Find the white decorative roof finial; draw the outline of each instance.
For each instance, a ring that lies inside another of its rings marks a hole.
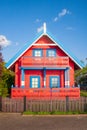
[[[43,28],[44,33],[46,33],[46,23],[44,21]]]

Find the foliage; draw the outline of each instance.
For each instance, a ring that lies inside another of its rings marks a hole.
[[[0,47],[0,95],[3,96],[8,96],[9,95],[11,86],[14,82],[14,72],[10,71],[12,70],[7,70],[5,67],[5,63],[4,63],[1,50],[1,45]]]
[[[75,111],[70,112],[72,111],[66,112],[58,111],[46,112],[47,111],[38,112],[26,111],[22,113],[25,115],[68,115],[81,114],[87,114],[87,112],[83,112],[77,111],[73,112]]]
[[[4,96],[8,96],[10,93],[12,83],[13,85],[14,83],[14,72],[5,68],[5,63],[3,63],[2,66],[2,73],[3,71],[2,75],[2,79],[0,83],[0,95]]]
[[[87,86],[87,66],[86,66],[81,70],[77,70],[75,73],[75,79],[76,83],[81,85],[82,86]]]
[[[2,75],[2,68],[3,70],[2,66],[3,60],[1,49],[1,45],[0,47],[0,81],[1,83]]]
[[[80,96],[87,97],[87,91],[80,91]]]

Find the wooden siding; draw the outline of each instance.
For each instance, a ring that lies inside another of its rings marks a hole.
[[[26,89],[22,88],[12,88],[11,91],[11,96],[12,98],[16,98],[16,97],[20,98],[24,96],[25,96],[31,99],[31,98],[36,99],[42,99],[40,98],[44,99],[48,99],[53,98],[53,99],[58,98],[56,99],[61,98],[66,98],[64,97],[68,96],[72,98],[80,98],[80,88],[52,88],[52,90],[49,86],[49,88],[30,88],[28,89],[24,88]]]
[[[47,67],[51,67],[55,69],[55,68],[59,68],[62,70],[46,70],[46,86],[45,90],[50,89],[50,82],[49,77],[52,76],[58,76],[59,74],[60,78],[60,87],[63,88],[65,87],[65,74],[63,69],[61,68],[68,67],[70,68],[69,73],[70,76],[69,77],[70,87],[73,87],[74,85],[74,62],[71,60],[70,59],[58,46],[48,46],[50,45],[38,46],[40,45],[36,46],[35,45],[31,47],[17,60],[17,62],[15,64],[15,86],[16,88],[20,88],[20,92],[21,90],[21,86],[22,76],[20,67],[26,67],[24,68],[29,67],[34,68],[39,67],[37,68],[43,67],[41,68]],[[25,89],[29,89],[30,91],[30,76],[40,76],[40,89],[43,89],[44,85],[44,74],[43,70],[30,70],[26,69],[28,70],[24,70],[24,90],[22,91],[25,91]],[[40,44],[38,43],[43,44],[47,43],[50,44],[48,43],[56,44],[46,36],[44,36],[40,38],[35,44]],[[34,57],[33,56],[33,49],[37,49],[35,48],[39,48],[43,50],[43,57],[38,57],[40,58]],[[47,49],[56,49],[56,57],[47,57],[46,52],[47,54]],[[78,93],[78,98],[79,96],[79,91]],[[12,94],[13,96],[13,91]]]

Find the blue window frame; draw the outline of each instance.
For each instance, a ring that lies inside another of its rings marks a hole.
[[[42,57],[43,56],[43,52],[42,49],[34,49],[33,52],[33,56],[36,57]]]
[[[60,88],[60,76],[50,76],[50,87],[53,88]]]
[[[56,57],[56,49],[47,49],[47,57]]]
[[[30,76],[30,88],[40,88],[40,76]]]

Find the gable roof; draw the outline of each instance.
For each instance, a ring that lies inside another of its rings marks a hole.
[[[48,32],[43,32],[43,31],[39,33],[38,34],[34,39],[23,46],[13,57],[13,58],[10,59],[6,65],[6,66],[8,69],[22,56],[33,44],[43,36],[45,35],[49,37],[59,48],[65,52],[65,54],[66,54],[73,60],[71,61],[75,61],[74,62],[78,67],[82,69],[84,66],[78,59],[78,58],[71,53],[71,51],[70,51],[64,46],[62,45],[64,44],[59,43],[61,42],[57,40],[52,34]]]

